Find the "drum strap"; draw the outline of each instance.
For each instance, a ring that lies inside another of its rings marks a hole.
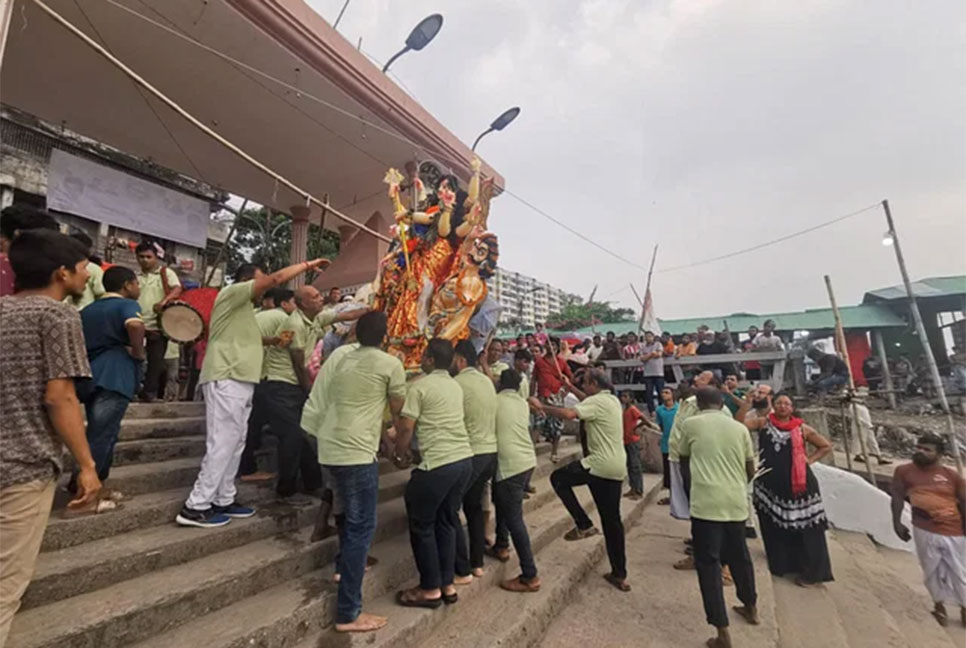
[[[161,266],[160,271],[162,285],[165,296],[169,294],[171,290],[168,280],[167,276],[168,266]]]

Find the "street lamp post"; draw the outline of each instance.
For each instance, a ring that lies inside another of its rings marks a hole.
[[[408,51],[417,51],[421,50],[432,41],[441,29],[443,22],[443,18],[441,14],[433,14],[428,16],[418,23],[406,39],[404,48],[392,56],[384,66],[381,72],[386,73],[393,62]]]
[[[475,151],[478,144],[483,137],[493,131],[501,131],[515,119],[522,110],[518,107],[512,107],[504,112],[491,123],[490,127],[477,137],[472,146],[471,150]]]
[[[947,418],[948,434],[952,452],[959,474],[963,475],[963,467],[959,450],[959,441],[956,435],[954,424],[936,361],[930,344],[927,335],[919,308],[906,267],[899,240],[895,228],[888,200],[883,200],[882,204],[888,226],[886,236],[883,240],[884,244],[891,245],[885,242],[890,240],[895,252],[897,261],[909,301],[909,305],[919,339],[929,366],[931,378],[939,397],[941,405]]]

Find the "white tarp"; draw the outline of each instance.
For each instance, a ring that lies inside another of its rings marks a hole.
[[[904,542],[897,537],[893,529],[891,513],[891,497],[861,477],[847,471],[815,462],[811,467],[818,481],[829,522],[837,529],[866,533],[878,543],[891,548],[913,552],[915,548],[912,541]],[[902,522],[912,531],[910,507],[907,502],[902,515]]]
[[[47,200],[48,208],[73,214],[133,231],[203,248],[206,244],[209,215],[209,206],[207,202],[182,193],[57,149],[52,149],[49,170]]]

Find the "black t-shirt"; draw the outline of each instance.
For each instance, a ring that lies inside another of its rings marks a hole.
[[[823,376],[842,376],[847,378],[849,374],[848,368],[845,362],[836,355],[830,354],[824,354],[817,362]]]
[[[727,346],[723,343],[716,341],[710,344],[704,343],[699,344],[697,351],[697,355],[725,354],[729,353]]]

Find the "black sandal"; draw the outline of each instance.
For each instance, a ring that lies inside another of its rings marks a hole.
[[[442,593],[442,601],[447,605],[451,605],[457,603],[459,599],[458,593],[454,592],[453,594],[449,594]]]
[[[443,598],[429,599],[414,598],[413,594],[414,590],[401,590],[396,593],[396,602],[400,605],[407,607],[415,607],[431,609],[438,609],[443,603]]]

